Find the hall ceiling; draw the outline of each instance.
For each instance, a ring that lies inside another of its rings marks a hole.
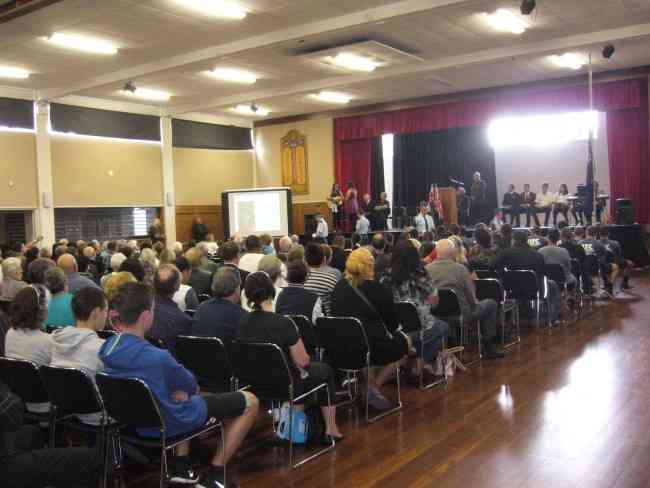
[[[493,31],[482,22],[478,14],[504,8],[518,12],[518,0],[243,0],[238,2],[250,13],[241,21],[217,19],[183,7],[177,0],[65,0],[0,25],[0,64],[21,67],[32,72],[27,80],[0,80],[5,90],[18,89],[35,99],[68,100],[70,96],[122,106],[132,102],[119,93],[125,82],[131,80],[139,87],[168,91],[173,96],[166,102],[137,101],[141,105],[171,116],[198,112],[207,116],[230,117],[234,105],[255,103],[271,110],[270,115],[249,120],[257,120],[332,110],[340,106],[325,104],[308,96],[321,90],[341,91],[352,97],[349,107],[512,84],[572,76],[577,72],[552,65],[547,56],[572,51],[593,54],[595,72],[650,65],[650,0],[539,0],[528,30],[521,35]],[[314,60],[313,51],[373,40],[404,56],[370,73],[341,71]],[[54,32],[69,32],[110,40],[120,48],[116,56],[101,56],[56,48],[39,39]],[[259,75],[255,85],[227,84],[204,75],[218,65],[247,69]],[[604,44],[612,42],[617,53],[607,61],[599,54]]]

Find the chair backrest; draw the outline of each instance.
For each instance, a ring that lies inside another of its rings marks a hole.
[[[560,264],[556,263],[549,263],[545,265],[544,272],[548,279],[555,281],[558,285],[563,286],[566,282],[566,275],[564,269]]]
[[[582,267],[580,261],[575,258],[571,259],[571,271],[573,275],[577,278],[578,278],[583,275],[582,274]]]
[[[536,274],[533,270],[505,270],[503,277],[503,285],[509,298],[525,300],[534,300],[538,298],[539,294],[539,286]]]
[[[198,294],[198,298],[199,302],[203,302],[211,299],[212,298],[211,295],[210,295],[206,293],[200,293],[202,294]]]
[[[140,428],[156,428],[164,430],[164,421],[157,402],[153,394],[144,381],[136,378],[119,378],[110,376],[105,373],[97,373],[96,378],[97,386],[106,409],[107,414],[118,422],[131,427]]]
[[[84,370],[73,368],[46,366],[42,366],[39,371],[46,390],[47,390],[50,402],[60,410],[82,414],[93,413],[103,411],[103,405],[99,393],[90,376]]]
[[[453,289],[445,288],[438,288],[439,298],[439,302],[437,307],[433,309],[433,314],[438,317],[457,317],[462,315],[462,310],[459,298]]]
[[[271,343],[250,343],[234,341],[228,347],[234,374],[241,385],[249,385],[253,392],[262,398],[276,400],[285,400],[289,398],[289,391],[293,384],[292,370],[284,353],[280,347]]]
[[[4,298],[0,298],[0,311],[5,312],[3,313],[8,313],[9,307],[11,303],[11,300],[8,300]]]
[[[422,330],[422,325],[418,311],[416,307],[412,302],[404,301],[399,301],[394,304],[396,316],[397,316],[404,332],[407,333],[414,332],[418,332]]]
[[[178,336],[176,342],[176,355],[179,361],[195,375],[201,386],[217,388],[222,391],[229,391],[231,386],[232,369],[225,346],[219,338],[210,337]]]
[[[499,304],[503,303],[505,296],[502,284],[498,279],[492,278],[487,278],[474,281],[476,288],[476,295],[478,300],[491,299],[495,300]]]
[[[497,278],[497,280],[499,276],[497,272],[497,271],[490,269],[475,269],[475,272],[478,278],[481,279]]]
[[[195,315],[197,311],[196,309],[186,309],[185,312],[188,316],[193,318]]]
[[[306,350],[310,356],[314,356],[318,347],[318,342],[315,329],[310,319],[309,319],[303,315],[287,315],[286,317],[293,321],[294,325],[296,326],[303,341]]]
[[[2,357],[0,360],[0,379],[8,386],[11,391],[22,399],[26,403],[45,403],[49,401],[49,397],[39,374],[37,365],[31,361]]]
[[[360,320],[352,317],[319,317],[316,322],[316,332],[319,343],[324,352],[325,361],[335,368],[347,370],[359,370],[365,368],[369,362],[370,346],[365,330]]]
[[[98,337],[105,340],[110,338],[113,336],[119,334],[115,331],[106,329],[104,330],[97,331],[97,333]]]

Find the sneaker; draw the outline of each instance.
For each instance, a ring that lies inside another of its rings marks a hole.
[[[226,477],[224,468],[219,468],[211,466],[208,470],[204,479],[197,488],[238,488],[238,485],[233,483],[228,480],[228,482],[226,485],[225,479]]]
[[[169,483],[173,484],[194,485],[198,483],[199,479],[199,475],[194,470],[188,456],[176,456],[168,459],[168,465]]]
[[[387,399],[374,387],[370,387],[367,394],[368,396],[368,403],[374,408],[378,410],[389,410],[392,406],[391,402]]]

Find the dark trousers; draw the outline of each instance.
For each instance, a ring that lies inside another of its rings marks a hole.
[[[329,365],[321,362],[312,361],[305,370],[308,374],[307,378],[302,378],[297,381],[295,385],[295,396],[298,396],[310,390],[323,383],[327,383],[329,388],[330,403],[334,404],[336,391],[334,370]],[[318,404],[321,406],[328,406],[328,402],[327,393],[324,388],[318,391]]]
[[[514,207],[511,207],[511,208],[507,210],[507,214],[510,215],[510,222],[511,226],[515,226],[518,227],[521,225],[520,216],[521,212],[522,214],[522,209],[518,206]]]
[[[552,209],[551,207],[535,207],[535,221],[537,226],[539,226],[539,221],[537,215],[537,214],[542,213],[543,213],[545,217],[544,222],[544,226],[548,226]]]
[[[498,306],[495,300],[490,299],[486,299],[480,301],[475,307],[471,316],[472,319],[480,321],[481,327],[481,331],[483,342],[491,342],[496,339],[497,331],[497,318]]]
[[[568,213],[569,209],[568,205],[558,204],[553,208],[553,224],[556,225],[557,223],[557,216],[558,214],[562,214],[567,222],[568,223],[569,222]]]

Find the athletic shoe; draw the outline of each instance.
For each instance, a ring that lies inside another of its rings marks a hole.
[[[208,471],[204,479],[197,488],[237,488],[239,486],[229,481],[226,485],[225,478],[225,472],[224,468],[219,468],[211,466]]]
[[[169,458],[168,462],[169,484],[175,484],[194,485],[198,483],[199,479],[199,476],[192,467],[191,462],[188,456],[177,456]]]
[[[374,408],[378,410],[389,410],[392,406],[391,402],[387,399],[374,387],[369,387],[367,392],[368,398],[368,403]]]

